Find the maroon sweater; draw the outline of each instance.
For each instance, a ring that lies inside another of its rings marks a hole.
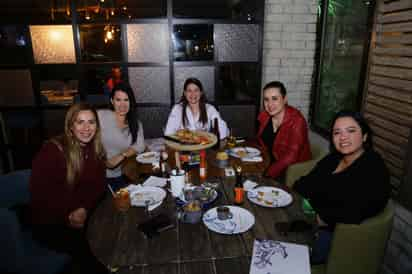
[[[69,214],[74,210],[80,208],[85,208],[88,213],[95,207],[105,188],[105,170],[104,161],[96,160],[90,146],[86,146],[83,150],[85,156],[81,173],[76,184],[71,188],[67,185],[66,178],[66,165],[64,153],[54,143],[48,142],[42,148],[33,161],[30,183],[30,203],[31,219],[34,224],[67,224]]]

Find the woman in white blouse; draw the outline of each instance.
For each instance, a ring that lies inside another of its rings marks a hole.
[[[220,136],[221,140],[230,134],[225,121],[220,116],[220,115],[214,106],[206,103],[206,98],[203,89],[202,83],[197,78],[187,78],[184,84],[184,91],[179,103],[173,107],[168,119],[165,131],[165,135],[173,135],[178,129],[200,130],[209,131],[214,125],[214,119],[217,118],[218,122]]]
[[[144,151],[144,141],[143,126],[137,118],[136,107],[136,103],[132,89],[127,83],[118,83],[113,89],[110,98],[110,109],[99,110],[98,115],[101,126],[102,141],[106,152],[106,175],[108,182],[114,189],[118,189],[123,186],[127,185],[127,180],[122,174],[120,164],[127,158],[135,155],[140,152]]]

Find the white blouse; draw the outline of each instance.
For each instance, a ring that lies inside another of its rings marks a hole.
[[[199,130],[210,131],[213,125],[215,117],[218,121],[218,123],[220,136],[221,140],[229,135],[229,131],[226,123],[221,117],[219,113],[214,106],[206,103],[206,110],[208,121],[204,126],[199,120],[200,114],[199,112],[195,117],[188,106],[186,113],[188,121],[187,120],[186,128],[190,130]],[[170,135],[174,134],[177,130],[184,128],[182,121],[182,114],[183,108],[181,103],[174,105],[169,116],[164,134],[166,135]]]
[[[102,142],[105,149],[107,158],[109,159],[118,154],[126,150],[131,147],[138,153],[143,152],[145,148],[144,142],[144,138],[143,127],[140,121],[138,123],[138,133],[136,142],[133,144],[131,144],[132,137],[130,133],[128,128],[123,129],[119,129],[117,126],[115,115],[112,110],[98,110],[98,115],[101,128],[101,132]],[[120,165],[113,169],[106,168],[106,177],[110,178],[117,177],[121,176],[121,169]]]

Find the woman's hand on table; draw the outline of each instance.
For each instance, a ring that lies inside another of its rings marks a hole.
[[[85,208],[78,208],[70,213],[68,218],[69,220],[69,224],[72,228],[76,228],[78,229],[83,227],[87,218],[87,212]]]

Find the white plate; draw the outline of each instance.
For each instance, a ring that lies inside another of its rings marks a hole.
[[[136,160],[141,163],[146,164],[150,164],[159,162],[160,156],[159,152],[155,152],[152,151],[148,152],[142,153],[138,155],[137,154]]]
[[[266,186],[260,186],[248,191],[247,196],[250,201],[261,206],[274,208],[277,207],[284,207],[290,204],[293,200],[292,195],[282,189],[274,187]]]
[[[166,193],[162,188],[156,187],[144,186],[140,186],[142,187],[133,188],[133,190],[129,191],[131,199],[131,205],[139,207],[140,206],[145,206],[145,201],[149,201],[149,205],[151,205],[156,204],[160,202],[166,197]]]
[[[250,229],[255,223],[255,218],[253,214],[247,210],[243,208],[235,206],[227,206],[230,210],[233,215],[231,219],[223,220],[219,220],[217,217],[217,207],[213,208],[209,210],[204,214],[202,218],[204,223],[207,227],[209,229],[215,232],[223,234],[236,234],[243,233]]]
[[[232,156],[238,158],[252,158],[260,155],[261,153],[258,149],[251,147],[238,147],[231,149],[229,153]],[[245,156],[241,156],[238,154],[243,152],[245,152]]]

